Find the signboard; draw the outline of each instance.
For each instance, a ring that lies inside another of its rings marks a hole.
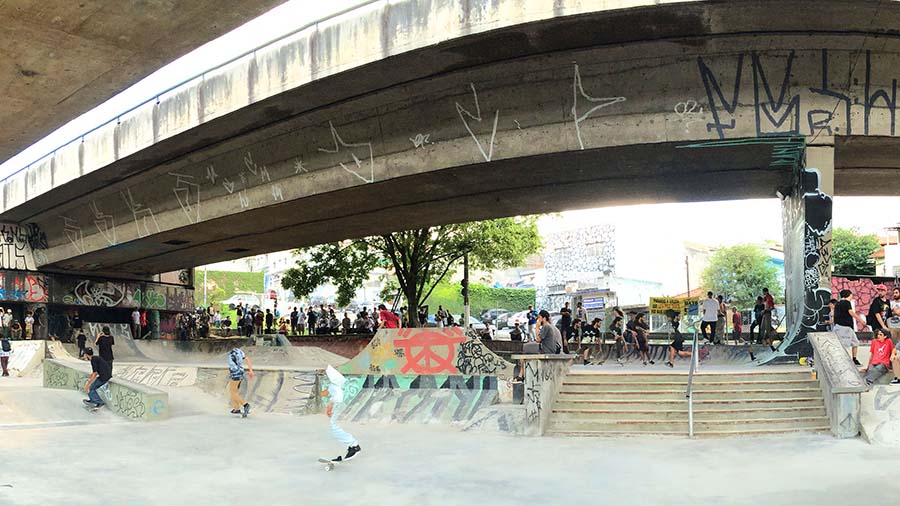
[[[601,310],[605,308],[605,297],[587,297],[582,299],[582,303],[585,310]]]
[[[655,297],[651,297],[649,306],[651,314],[664,314],[670,310],[678,312],[683,316],[692,314],[694,315],[698,314],[699,298]]]

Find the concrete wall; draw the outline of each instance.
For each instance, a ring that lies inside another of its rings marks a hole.
[[[135,421],[157,421],[167,419],[169,414],[168,394],[156,389],[114,377],[108,384],[108,398],[104,399],[108,408],[115,413]],[[84,362],[65,360],[48,359],[44,361],[43,374],[43,386],[47,388],[72,389],[83,392],[86,383],[91,373],[89,365]]]

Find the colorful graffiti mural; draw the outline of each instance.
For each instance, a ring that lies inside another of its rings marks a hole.
[[[141,307],[139,308],[175,311],[188,311],[194,308],[193,289],[146,282],[134,282],[90,279],[53,275],[50,302],[69,305],[121,308]]]
[[[356,375],[381,374],[408,374],[412,373],[421,375],[438,374],[477,374],[507,377],[512,375],[512,364],[507,362],[487,348],[480,340],[467,338],[459,328],[416,328],[412,329],[382,329],[373,337],[368,346],[349,362],[340,367],[342,373]]]
[[[0,300],[5,301],[15,301],[35,303],[46,303],[49,299],[49,293],[46,276],[42,274],[7,271],[0,271]]]
[[[833,298],[839,298],[839,293],[841,290],[848,289],[853,293],[855,309],[859,314],[864,315],[868,314],[870,303],[877,295],[875,288],[876,285],[882,284],[891,289],[896,286],[900,286],[894,278],[884,277],[846,277],[834,276],[832,279],[831,289]]]

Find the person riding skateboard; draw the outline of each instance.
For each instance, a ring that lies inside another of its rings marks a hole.
[[[96,409],[102,407],[105,403],[96,391],[105,385],[111,379],[112,371],[112,366],[100,356],[95,356],[92,348],[89,347],[84,350],[85,355],[91,364],[92,369],[92,373],[84,388],[90,398],[82,400],[86,405]]]
[[[346,455],[337,457],[331,460],[334,462],[342,462],[352,459],[360,453],[361,448],[356,438],[342,429],[337,423],[337,418],[344,406],[343,385],[346,381],[345,377],[333,367],[330,364],[326,369],[326,375],[329,381],[329,384],[326,391],[321,392],[323,396],[328,394],[329,398],[329,402],[326,409],[326,414],[330,417],[331,433],[333,437],[342,444],[347,445],[347,451]]]
[[[248,372],[247,377],[252,380],[254,375],[251,361],[240,348],[235,347],[229,354],[228,362],[230,378],[228,384],[228,389],[232,406],[231,414],[241,414],[242,418],[246,418],[250,411],[250,404],[243,398],[239,395],[239,388],[244,377],[243,361],[247,361]]]

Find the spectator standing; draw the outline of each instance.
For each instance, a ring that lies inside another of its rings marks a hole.
[[[719,310],[719,304],[717,300],[713,298],[713,291],[707,291],[707,298],[701,302],[702,318],[700,329],[703,337],[707,342],[712,343],[716,334],[716,328],[718,319],[717,314]]]
[[[716,313],[717,317],[717,324],[714,341],[718,344],[722,344],[722,342],[727,341],[727,327],[726,323],[727,311],[727,307],[724,301],[724,297],[721,295],[717,296],[718,308]]]
[[[859,342],[856,332],[854,331],[853,324],[854,318],[865,329],[866,323],[861,316],[856,313],[852,306],[852,291],[845,289],[839,292],[841,299],[835,304],[834,317],[834,332],[846,350],[848,347],[851,351],[851,356],[853,361],[857,366],[861,365],[857,358]]]
[[[5,331],[7,337],[12,337],[12,322],[13,320],[12,309],[7,309],[5,313],[2,316],[3,327]],[[77,316],[77,310],[76,313]]]
[[[568,341],[571,335],[572,313],[569,302],[565,302],[563,307],[560,310],[560,318],[558,324],[558,329],[560,332],[562,340],[561,346],[564,353],[568,354]]]
[[[134,339],[139,339],[141,335],[141,319],[139,310],[136,306],[131,313],[131,320],[130,324],[132,337]]]
[[[771,347],[774,352],[776,350],[772,346],[774,335],[772,324],[772,318],[775,306],[774,299],[770,293],[768,288],[763,288],[762,292],[764,306],[762,322],[763,342]]]
[[[576,305],[575,318],[580,320],[586,323],[587,321],[587,313],[584,307],[582,302],[578,302]]]
[[[837,302],[837,299],[833,298],[829,300],[829,312],[828,327],[829,331],[834,331],[834,318],[835,306]]]
[[[271,334],[272,332],[274,317],[270,309],[266,309],[264,317],[265,321],[266,329],[266,334]]]
[[[253,316],[254,331],[256,335],[262,334],[263,330],[263,325],[265,317],[261,310],[257,309]]]
[[[742,313],[734,307],[732,317],[732,336],[736,345],[742,338]]]
[[[4,335],[5,336],[0,337],[0,369],[2,369],[2,376],[6,377],[10,376],[8,370],[8,366],[9,358],[12,352],[12,349],[10,341],[8,337]]]
[[[292,336],[297,334],[299,315],[296,305],[292,310],[290,314],[290,318],[291,332]]]
[[[761,328],[763,313],[765,307],[762,296],[758,296],[755,303],[753,310],[753,320],[750,327],[750,334],[749,338],[751,343],[754,342],[754,330],[759,328],[759,335],[762,336],[762,326]]]
[[[347,312],[345,312],[341,323],[341,326],[344,334],[349,334],[351,329],[352,323]]]
[[[24,339],[28,340],[32,339],[33,335],[33,331],[34,319],[30,310],[25,313],[24,326]]]
[[[526,315],[528,327],[527,330],[527,336],[529,341],[534,341],[536,337],[535,331],[537,322],[538,315],[537,311],[534,310],[533,305],[529,305]]]
[[[439,328],[443,328],[446,326],[448,313],[440,304],[438,310],[436,314],[436,320]]]
[[[874,286],[877,293],[876,297],[872,300],[867,317],[867,324],[871,327],[873,332],[879,329],[887,329],[887,326],[885,322],[884,315],[889,305],[885,299],[886,293],[886,287],[882,284]]]
[[[886,374],[891,367],[891,358],[896,356],[894,348],[891,340],[887,338],[887,331],[881,328],[874,329],[874,338],[871,342],[870,347],[870,357],[867,367],[861,372],[865,373],[865,382],[870,388],[882,375]]]
[[[318,316],[314,309],[311,307],[308,309],[307,318],[309,333],[309,335],[313,335],[315,332]]]
[[[381,323],[381,328],[389,329],[392,328],[400,328],[400,320],[397,315],[392,312],[387,310],[386,306],[383,304],[378,305],[378,312],[379,320]]]
[[[900,328],[900,288],[895,287],[892,291],[892,297],[890,303],[890,307],[887,320],[888,328]]]

